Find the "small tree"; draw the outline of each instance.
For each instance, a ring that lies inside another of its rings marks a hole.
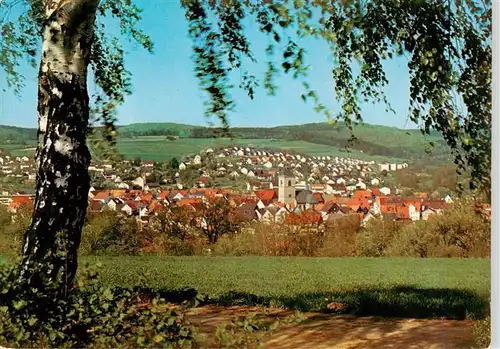
[[[194,213],[193,209],[189,207],[177,206],[173,205],[160,210],[154,218],[152,223],[154,227],[155,233],[163,234],[170,238],[172,238],[181,242],[185,242],[188,237],[190,232],[196,225]]]
[[[229,202],[225,198],[217,197],[209,197],[202,205],[197,216],[200,221],[199,224],[202,232],[207,238],[209,244],[215,244],[221,236],[235,232],[238,230],[239,226],[237,219],[235,207],[231,206]]]
[[[142,161],[140,157],[138,156],[136,156],[132,161],[132,165],[135,166],[140,166]]]
[[[169,168],[173,171],[177,171],[179,170],[179,166],[180,164],[177,158],[175,157],[174,157],[170,160],[169,164]]]

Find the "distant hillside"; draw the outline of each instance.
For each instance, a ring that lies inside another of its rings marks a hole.
[[[30,140],[36,140],[37,136],[37,130],[33,128],[26,128],[11,126],[0,125],[0,143],[5,143],[16,142],[16,143],[29,141]]]
[[[376,125],[365,124],[354,127],[354,133],[358,141],[350,145],[351,149],[360,151],[367,155],[380,156],[413,160],[420,160],[428,157],[425,152],[431,140],[436,146],[432,152],[434,159],[449,159],[450,151],[441,136],[435,133],[424,138],[419,130],[403,130],[399,128]],[[334,147],[341,150],[347,146],[350,135],[349,131],[343,124],[336,128],[326,123],[312,123],[300,125],[291,125],[275,127],[236,127],[231,129],[231,133],[234,138],[242,140],[257,139],[291,141],[302,141],[315,144]],[[128,125],[118,126],[119,135],[120,139],[131,139],[144,136],[173,136],[185,138],[205,139],[220,136],[220,129],[185,124],[171,123],[136,123]],[[6,126],[0,126],[0,143],[32,140],[36,140],[36,130],[32,129]]]
[[[165,136],[169,135],[183,137],[190,137],[194,129],[206,129],[203,127],[184,124],[172,123],[164,122],[166,123],[136,123],[128,125],[119,126],[118,129],[121,137],[148,136]]]
[[[355,127],[354,132],[358,142],[349,145],[353,149],[358,150],[370,155],[377,155],[400,158],[413,159],[422,159],[425,155],[425,150],[431,140],[436,145],[433,153],[437,156],[447,158],[449,153],[448,148],[440,135],[436,133],[424,138],[419,130],[403,130],[399,128],[376,125],[364,124]],[[350,133],[346,127],[341,125],[337,129],[326,123],[313,123],[309,124],[272,127],[239,127],[231,128],[231,135],[237,139],[270,139],[296,141],[300,141],[331,146],[341,149],[347,147]],[[198,126],[172,123],[145,123],[143,124],[132,124],[120,127],[119,132],[122,137],[171,135],[172,136],[196,138],[211,138],[216,136],[218,129]]]

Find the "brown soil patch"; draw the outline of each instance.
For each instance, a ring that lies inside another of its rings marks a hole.
[[[264,342],[264,348],[288,349],[297,348],[332,349],[399,348],[455,349],[470,348],[473,344],[473,337],[472,333],[473,321],[467,320],[413,319],[388,318],[312,313],[302,313],[305,320],[298,324],[283,324],[273,333],[267,336]],[[244,316],[251,312],[263,313],[263,307],[238,307],[204,306],[197,309],[198,313],[189,316],[190,321],[198,326],[202,333],[213,334],[218,324],[228,323],[237,316]],[[277,309],[268,309],[266,317],[270,319],[292,316],[294,312]]]

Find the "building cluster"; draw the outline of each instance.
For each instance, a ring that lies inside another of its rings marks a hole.
[[[452,200],[449,196],[435,200],[429,199],[426,193],[415,193],[414,197],[401,197],[397,188],[384,185],[380,172],[395,171],[406,168],[407,164],[378,163],[354,159],[328,156],[310,157],[285,151],[254,149],[250,147],[233,146],[216,150],[207,149],[197,155],[183,159],[174,170],[174,177],[179,179],[181,172],[195,167],[200,174],[194,187],[187,188],[179,180],[175,183],[149,183],[147,179],[154,171],[160,171],[170,164],[147,161],[133,162],[128,161],[118,164],[92,162],[89,169],[94,175],[101,176],[113,185],[104,187],[92,187],[89,193],[89,209],[93,214],[108,210],[119,212],[126,216],[134,216],[145,223],[160,212],[173,206],[178,206],[195,211],[211,197],[227,200],[234,208],[240,219],[246,221],[313,223],[334,223],[343,217],[356,217],[362,225],[373,219],[413,222],[419,220],[426,220],[442,211]],[[8,206],[9,210],[14,213],[22,207],[33,206],[33,195],[22,193],[0,197],[0,202]],[[210,187],[210,178],[242,179],[247,189],[238,192],[232,187]],[[135,178],[125,180],[132,170],[140,174]],[[29,162],[22,158],[16,159],[18,163]],[[482,209],[489,213],[489,206]]]
[[[101,189],[91,188],[89,195],[89,212],[97,213],[107,210],[119,212],[125,216],[134,216],[145,224],[153,217],[172,206],[182,207],[196,212],[204,202],[211,198],[226,200],[235,208],[235,212],[241,221],[260,221],[268,223],[334,223],[344,217],[356,217],[362,225],[372,219],[410,222],[428,219],[432,216],[440,213],[453,200],[449,197],[437,200],[431,200],[424,197],[404,198],[393,195],[386,195],[377,188],[359,189],[346,196],[326,193],[325,187],[306,185],[305,189],[296,185],[294,176],[283,171],[279,176],[277,188],[252,190],[246,193],[238,193],[229,189],[213,188],[136,190],[132,189]],[[8,204],[9,210],[14,213],[21,207],[32,205],[32,198],[28,195],[14,195]]]

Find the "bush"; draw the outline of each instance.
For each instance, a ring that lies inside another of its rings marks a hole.
[[[0,205],[0,254],[4,255],[13,256],[20,251],[23,240],[24,233],[28,228],[31,222],[31,214],[32,210],[27,208],[19,210],[15,215],[11,214],[4,205]]]
[[[428,221],[418,221],[404,227],[396,232],[386,252],[387,256],[404,257],[430,257],[434,258],[449,257],[479,257],[484,258],[490,256],[491,229],[489,220],[475,211],[473,205],[467,202],[461,201],[448,206],[440,215],[431,217]]]
[[[328,257],[352,257],[356,255],[356,240],[358,232],[360,226],[359,222],[359,218],[354,215],[349,216],[341,219],[337,219],[334,224],[327,225],[322,245],[317,252],[317,256]]]
[[[385,255],[387,249],[396,233],[401,228],[399,222],[372,220],[368,222],[365,228],[358,233],[356,239],[356,255],[363,257],[380,257]]]
[[[474,334],[475,343],[478,348],[488,348],[490,344],[491,339],[490,335],[491,331],[491,319],[488,315],[485,319],[476,321],[473,332]]]
[[[388,246],[385,253],[387,256],[398,257],[422,258],[429,257],[432,252],[432,248],[439,245],[438,237],[429,229],[429,225],[427,221],[419,221],[404,227],[396,232]]]
[[[139,287],[132,289],[106,288],[98,286],[98,272],[88,268],[67,297],[63,298],[59,296],[56,283],[45,280],[46,287],[42,293],[25,286],[19,280],[17,268],[1,265],[0,273],[0,345],[10,347],[49,347],[68,348],[73,347],[106,348],[146,347],[155,348],[197,346],[198,340],[194,329],[185,319],[186,308],[175,311],[168,308],[166,302],[157,296],[146,298]]]
[[[125,217],[117,212],[109,211],[105,211],[100,213],[92,215],[88,218],[88,222],[84,228],[82,235],[80,250],[82,254],[105,255],[124,255],[122,254],[134,255],[139,254],[141,249],[141,235],[139,231],[139,224],[135,217]]]
[[[418,221],[406,224],[399,221],[382,221],[374,219],[360,229],[358,217],[354,215],[339,219],[325,226],[292,225],[288,224],[255,222],[248,223],[234,222],[231,218],[231,210],[224,201],[220,206],[204,207],[204,211],[197,217],[193,213],[174,209],[162,212],[152,218],[147,226],[141,227],[135,217],[125,217],[118,212],[108,211],[97,214],[89,214],[82,236],[80,251],[82,255],[129,255],[148,254],[171,255],[202,255],[210,248],[212,254],[223,255],[301,256],[346,257],[358,256],[369,257],[462,257],[487,258],[490,254],[490,221],[476,212],[471,202],[461,201],[448,206],[440,215],[433,216],[427,221]],[[29,211],[18,213],[13,223],[9,212],[0,209],[0,254],[7,256],[20,250],[23,234],[30,222]],[[203,228],[197,218],[205,218],[207,225]],[[225,209],[224,215],[217,212]]]
[[[450,247],[448,254],[443,256],[458,257],[489,257],[491,248],[491,223],[489,219],[477,212],[471,202],[465,200],[454,203],[445,209],[442,214],[437,217],[432,217],[429,222],[429,229],[431,233],[438,237],[441,245]],[[439,257],[439,255],[433,255]]]
[[[312,226],[303,226],[299,227],[286,224],[268,224],[258,222],[247,225],[240,233],[224,236],[219,239],[217,243],[212,246],[215,255],[231,255],[235,256],[250,255],[285,256],[316,256],[323,243],[324,233],[322,230]]]

